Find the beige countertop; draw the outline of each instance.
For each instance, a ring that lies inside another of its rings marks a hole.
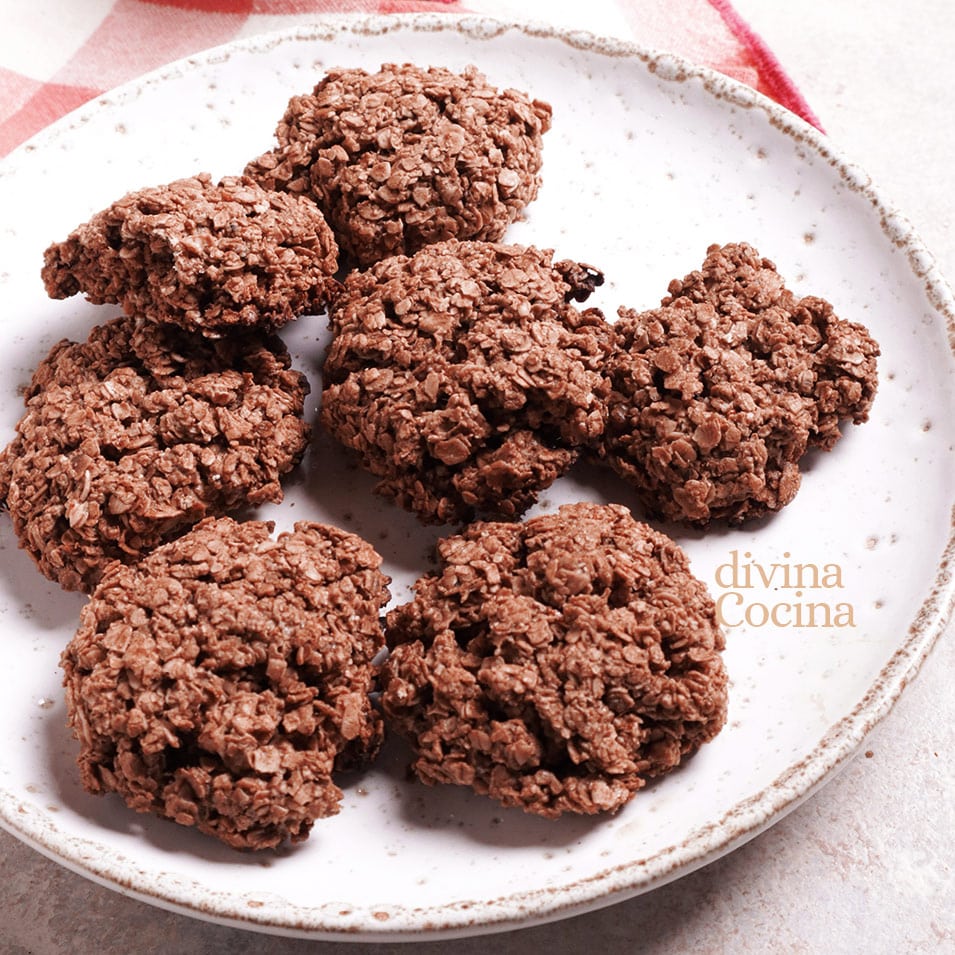
[[[424,949],[452,953],[549,951],[555,955],[580,951],[670,953],[691,952],[955,952],[955,691],[955,634],[950,626],[888,717],[874,730],[863,751],[815,795],[763,834],[719,861],[646,895],[583,916],[498,936],[423,944]],[[955,7],[947,0],[911,0],[906,4],[864,0],[809,0],[785,5],[775,0],[736,0],[736,8],[776,53],[821,120],[834,144],[868,171],[883,193],[909,217],[948,277],[955,277],[955,114],[950,103],[955,80]],[[404,946],[313,942],[260,935],[206,923],[154,908],[86,881],[0,831],[0,952],[36,955],[130,952],[278,953],[396,952]]]

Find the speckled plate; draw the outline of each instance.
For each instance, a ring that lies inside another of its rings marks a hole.
[[[748,240],[775,261],[794,291],[828,296],[842,316],[865,322],[882,344],[881,385],[870,423],[849,431],[833,453],[810,456],[796,501],[773,519],[740,530],[695,534],[673,531],[720,603],[729,630],[726,660],[732,679],[729,723],[718,739],[611,818],[540,821],[455,789],[428,789],[405,778],[406,752],[395,742],[364,776],[347,779],[341,815],[319,823],[303,846],[263,856],[237,854],[189,830],[129,812],[118,799],[89,797],[79,786],[60,688],[59,653],[74,629],[82,598],[60,592],[39,577],[2,517],[0,595],[7,674],[0,700],[0,822],[56,861],[120,891],[193,915],[264,931],[324,938],[436,937],[505,929],[570,915],[648,890],[726,853],[780,818],[845,762],[891,705],[939,633],[954,596],[950,572],[955,432],[951,294],[905,220],[890,208],[862,170],[843,159],[823,136],[755,93],[711,72],[619,42],[471,18],[414,16],[388,19],[334,19],[290,33],[248,40],[175,64],[89,104],[23,147],[0,167],[0,298],[4,321],[2,435],[7,441],[20,414],[19,388],[55,339],[79,336],[117,310],[46,299],[38,276],[43,248],[124,192],[208,169],[215,177],[234,172],[266,148],[289,95],[309,89],[328,65],[378,66],[383,60],[481,67],[495,83],[524,89],[554,104],[541,196],[509,235],[603,267],[609,279],[595,301],[611,316],[619,304],[650,308],[665,293],[668,280],[698,267],[709,243]],[[384,554],[396,600],[404,600],[438,533],[370,495],[371,480],[347,468],[340,453],[319,438],[281,506],[266,512],[282,526],[305,516],[336,523],[368,536]],[[612,477],[581,469],[558,483],[538,509],[577,499],[634,501]],[[326,322],[305,318],[285,333],[298,364],[312,378],[315,413]]]

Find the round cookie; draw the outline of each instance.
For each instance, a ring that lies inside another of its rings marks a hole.
[[[60,299],[82,292],[93,304],[119,303],[127,314],[176,325],[211,336],[251,327],[275,330],[301,314],[321,311],[334,282],[339,253],[332,232],[317,206],[305,197],[266,190],[249,178],[228,176],[215,186],[207,173],[193,177],[129,193],[45,251],[42,277],[49,296]]]
[[[360,69],[331,69],[310,94],[292,97],[276,132],[278,146],[250,163],[244,171],[267,187],[312,195],[332,226],[341,247],[363,266],[393,254],[411,254],[426,244],[452,238],[496,241],[536,196],[540,185],[542,134],[550,128],[551,107],[512,89],[497,90],[472,66],[458,74],[443,68],[387,64],[373,74]]]
[[[774,265],[746,243],[710,247],[702,269],[672,283],[661,307],[642,313],[622,308],[616,325],[617,349],[607,371],[611,384],[608,425],[601,444],[603,455],[636,489],[651,516],[704,526],[716,518],[738,523],[779,509],[793,499],[800,485],[799,461],[810,446],[830,450],[840,437],[839,420],[866,421],[876,391],[878,346],[863,326],[836,317],[830,304],[819,297],[796,298],[785,286]]]
[[[454,241],[427,246],[411,257],[395,256],[348,276],[329,313],[333,337],[324,365],[321,422],[341,443],[357,451],[364,466],[381,479],[376,489],[429,522],[468,521],[474,514],[513,519],[572,464],[581,446],[595,439],[604,428],[606,383],[602,371],[611,347],[612,330],[595,308],[580,312],[569,300],[585,298],[602,277],[578,263],[552,262],[552,252],[491,243]]]
[[[136,566],[112,565],[82,612],[79,629],[61,656],[69,720],[81,748],[78,763],[84,788],[93,793],[117,792],[131,808],[194,827],[238,849],[261,849],[306,839],[315,819],[338,813],[341,794],[332,772],[360,765],[374,756],[382,740],[382,720],[369,701],[374,657],[384,644],[378,614],[389,596],[378,553],[360,537],[331,527],[305,522],[272,540],[270,523],[207,519],[182,537],[155,550]]]
[[[278,338],[252,332],[214,341],[179,329],[124,317],[94,328],[84,344],[61,341],[38,366],[26,395],[26,409],[11,443],[0,454],[0,500],[8,511],[21,546],[31,554],[42,573],[68,590],[92,590],[110,560],[130,562],[204,518],[241,506],[281,501],[280,478],[301,460],[311,432],[303,417],[308,382],[290,367],[288,351]]]
[[[713,603],[703,584],[691,575],[685,554],[671,539],[634,520],[627,509],[618,505],[576,504],[523,523],[478,523],[439,543],[440,569],[416,582],[415,599],[387,616],[386,637],[392,652],[382,668],[382,704],[387,725],[409,740],[415,754],[413,770],[423,782],[465,785],[506,805],[553,819],[565,812],[589,814],[618,809],[652,778],[667,772],[719,732],[726,720],[727,679],[720,655],[724,642]]]

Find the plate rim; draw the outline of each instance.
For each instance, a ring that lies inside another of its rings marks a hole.
[[[811,751],[757,793],[737,803],[718,820],[690,832],[681,841],[643,860],[630,860],[580,880],[488,901],[446,904],[416,911],[433,920],[414,928],[396,928],[383,921],[355,929],[331,922],[321,908],[299,906],[282,899],[282,917],[267,904],[260,909],[240,910],[237,897],[228,897],[232,909],[189,898],[184,890],[197,887],[158,873],[151,874],[152,889],[134,883],[135,862],[115,856],[107,864],[82,852],[86,839],[69,837],[73,853],[65,852],[52,822],[32,817],[15,795],[0,788],[0,827],[67,869],[114,891],[180,914],[248,930],[321,940],[358,941],[433,940],[512,930],[575,915],[622,901],[680,878],[739,847],[772,826],[828,782],[861,747],[867,735],[886,717],[948,625],[955,606],[955,500],[951,501],[948,539],[909,630],[853,710],[833,723]],[[955,295],[910,221],[896,209],[866,172],[812,125],[759,92],[711,68],[694,63],[679,54],[643,46],[639,42],[551,25],[533,19],[505,18],[448,11],[440,13],[363,14],[341,13],[310,18],[301,24],[236,39],[178,59],[132,79],[87,101],[0,158],[0,179],[16,175],[19,164],[30,162],[32,152],[47,150],[104,109],[119,108],[135,98],[142,89],[231,57],[235,53],[262,53],[284,43],[332,40],[343,34],[376,35],[404,32],[457,32],[478,40],[490,40],[513,31],[534,39],[554,40],[581,51],[637,61],[657,77],[667,81],[698,80],[711,97],[764,112],[770,124],[827,162],[847,188],[867,199],[879,215],[882,234],[901,251],[947,334],[950,358],[955,359]],[[496,901],[507,902],[507,910],[493,911]],[[711,834],[722,829],[725,835],[714,844]]]

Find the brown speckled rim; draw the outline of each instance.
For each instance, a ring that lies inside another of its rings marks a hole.
[[[393,912],[357,905],[350,911],[246,898],[179,880],[166,873],[145,874],[132,858],[103,858],[97,844],[60,833],[50,816],[26,805],[11,794],[0,791],[0,825],[62,865],[109,888],[172,911],[261,932],[333,940],[430,940],[518,928],[577,914],[623,900],[662,885],[707,864],[758,835],[805,799],[845,764],[889,710],[918,669],[947,624],[955,602],[952,566],[955,555],[955,506],[953,502],[949,539],[926,595],[901,644],[855,708],[830,728],[809,755],[790,767],[761,792],[739,803],[719,820],[688,834],[684,840],[659,852],[559,886],[499,898]],[[740,108],[761,110],[779,131],[828,164],[846,187],[865,198],[879,214],[882,232],[903,254],[947,332],[950,347],[955,354],[955,297],[909,222],[886,202],[864,171],[841,155],[819,131],[757,92],[709,69],[698,67],[672,54],[648,51],[633,43],[530,23],[445,13],[383,16],[331,16],[290,31],[245,39],[172,64],[85,105],[16,150],[0,167],[6,176],[32,161],[31,152],[56,146],[97,111],[125,106],[143,90],[200,67],[227,61],[233,51],[260,53],[294,42],[331,41],[343,36],[456,32],[476,41],[489,41],[512,31],[594,54],[628,60],[668,82],[699,81],[711,96]]]

